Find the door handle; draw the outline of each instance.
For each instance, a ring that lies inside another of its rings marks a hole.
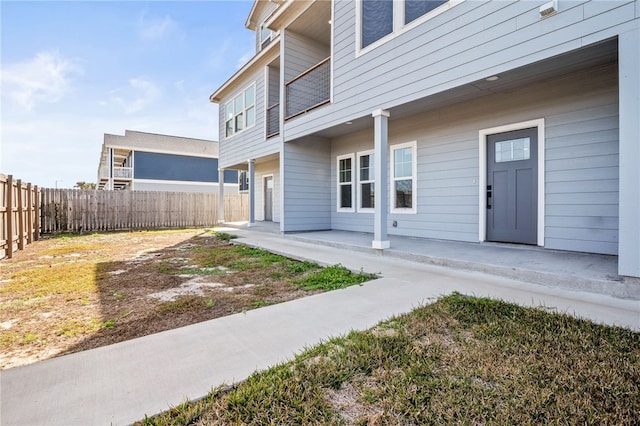
[[[492,187],[491,185],[487,185],[487,202],[486,200],[487,205],[487,209],[491,209],[492,207]]]

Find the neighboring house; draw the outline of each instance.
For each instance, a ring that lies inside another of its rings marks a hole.
[[[255,1],[245,26],[256,33],[256,55],[209,97],[220,109],[220,168],[248,170],[251,220],[279,221],[281,232],[334,229],[373,233],[373,248],[389,248],[388,234],[459,241],[528,244],[551,249],[618,255],[619,275],[640,277],[640,1],[422,1],[411,0],[287,1]]]
[[[113,190],[125,189],[143,191],[211,192],[219,193],[218,150],[218,143],[213,141],[148,133],[126,130],[124,136],[105,134],[98,171],[98,189]],[[224,190],[233,193],[238,193],[238,171],[227,169],[224,173]]]

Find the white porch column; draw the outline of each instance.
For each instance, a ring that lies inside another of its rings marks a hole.
[[[224,169],[219,167],[218,172],[219,176],[218,177],[219,190],[218,191],[218,219],[217,224],[223,224],[225,220],[224,209]]]
[[[388,189],[387,167],[388,161],[388,122],[389,112],[385,110],[377,110],[372,113],[374,120],[374,187],[375,191],[374,212],[374,238],[372,242],[372,248],[377,249],[382,249],[389,248],[390,244],[387,233]]]
[[[619,35],[618,43],[619,71],[619,211],[618,274],[626,276],[640,277],[640,164],[640,32],[639,28]]]
[[[254,168],[255,164],[255,160],[253,159],[248,160],[248,161],[249,197],[249,221],[248,226],[250,227],[255,225],[255,172]]]

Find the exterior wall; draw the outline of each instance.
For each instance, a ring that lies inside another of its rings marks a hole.
[[[214,141],[173,136],[126,130],[124,136],[105,134],[105,143],[108,145],[142,151],[167,153],[183,155],[190,155],[214,158],[218,156],[218,143]]]
[[[479,159],[478,144],[479,130],[541,118],[545,119],[546,144],[545,161],[545,248],[616,254],[618,245],[618,97],[616,65],[608,65],[544,82],[504,94],[494,95],[420,114],[405,119],[389,121],[389,145],[417,141],[417,180],[418,214],[388,214],[388,228],[390,234],[474,242],[478,240]],[[372,232],[374,216],[370,213],[340,213],[336,211],[336,156],[373,149],[373,129],[367,130],[331,140],[331,225],[333,229]],[[397,229],[392,226],[393,220],[398,222]]]
[[[276,3],[268,2],[263,2],[264,4],[262,9],[259,14],[255,17],[258,24],[256,27],[255,36],[255,42],[256,52],[259,52],[261,49],[261,43],[260,26],[272,13],[277,7]]]
[[[265,71],[262,67],[260,71],[253,74],[245,79],[245,83],[238,85],[239,88],[219,103],[219,118],[220,140],[219,146],[220,154],[220,167],[225,168],[246,162],[250,158],[259,158],[271,154],[279,152],[280,145],[278,138],[272,138],[265,142]],[[226,103],[255,82],[256,91],[255,93],[256,117],[256,122],[254,126],[230,137],[225,137],[225,107]]]
[[[329,185],[330,177],[331,146],[328,140],[320,138],[308,138],[304,141],[290,142],[284,145],[284,180],[285,184],[284,201],[284,210],[286,214],[284,225],[284,231],[315,230],[322,230],[331,229],[331,210],[330,205],[331,189]]]
[[[273,181],[274,185],[273,192],[273,222],[280,222],[281,218],[280,209],[279,209],[281,193],[280,179],[279,160],[274,160],[272,161],[256,163],[255,168],[255,221],[264,221],[264,177],[268,175],[273,175]]]
[[[364,116],[381,107],[386,109],[470,83],[483,78],[564,53],[607,38],[639,26],[640,12],[636,1],[559,1],[559,12],[545,19],[539,17],[538,9],[546,1],[504,2],[500,1],[480,2],[467,0],[423,23],[406,30],[375,49],[357,55],[355,43],[357,2],[334,1],[333,80],[333,103],[287,122],[284,129],[288,139],[295,139],[333,125]]]
[[[286,31],[285,36],[284,77],[286,83],[326,58],[330,55],[330,47],[304,36],[291,31]]]
[[[150,180],[136,180],[134,183],[134,191],[164,191],[187,192],[195,192],[218,193],[218,183],[207,183],[185,182]],[[226,184],[224,190],[226,194],[231,194],[238,193],[238,185]]]
[[[202,182],[218,182],[218,160],[214,158],[203,158],[190,156],[134,151],[134,179],[151,179]]]

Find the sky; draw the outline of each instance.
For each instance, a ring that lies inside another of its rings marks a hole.
[[[252,5],[250,0],[166,1],[0,1],[0,173],[43,187],[71,188],[79,181],[96,182],[104,133],[124,135],[125,129],[146,132],[212,140],[218,140],[217,105],[210,103],[208,97],[255,53],[253,33],[244,26]]]

